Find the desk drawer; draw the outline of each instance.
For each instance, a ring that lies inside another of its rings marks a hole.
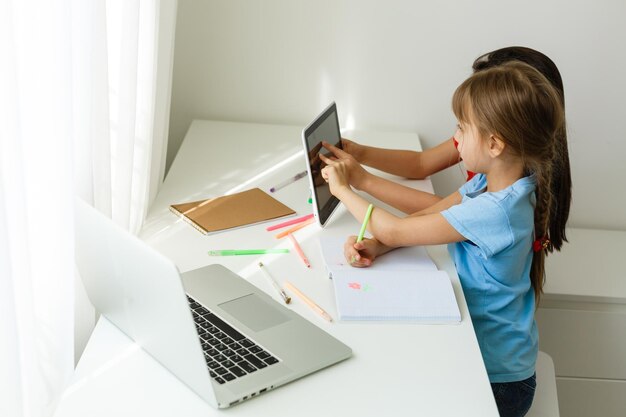
[[[552,356],[555,364],[555,370],[557,377],[576,377],[626,380],[626,311],[597,311],[551,308],[538,308],[536,315],[539,332],[539,348]]]
[[[589,380],[585,379],[567,378],[557,378],[557,386],[559,407],[560,415],[564,417],[590,417],[594,416],[611,417],[623,417],[626,409],[626,381]]]

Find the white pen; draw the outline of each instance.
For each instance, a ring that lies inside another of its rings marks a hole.
[[[304,171],[299,173],[279,184],[274,186],[275,187],[270,188],[270,192],[275,192],[284,187],[306,176],[308,171]]]
[[[291,299],[285,292],[278,284],[275,279],[271,276],[269,272],[265,267],[262,262],[259,262],[259,266],[261,270],[266,277],[272,284],[273,286],[276,290],[281,296],[287,305],[291,302]]]

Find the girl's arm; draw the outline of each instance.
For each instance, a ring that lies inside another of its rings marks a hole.
[[[367,228],[376,239],[386,246],[391,247],[443,244],[462,241],[466,238],[450,225],[440,213],[443,209],[431,212],[426,212],[403,218],[397,217],[381,208],[375,208],[372,213]],[[348,187],[343,187],[336,191],[336,195],[344,204],[356,219],[363,219],[369,203]],[[442,201],[442,207],[453,202],[460,201],[460,194],[455,192]]]
[[[353,267],[369,267],[377,257],[394,249],[396,247],[386,245],[375,238],[369,239],[364,239],[360,242],[356,242],[356,236],[350,236],[344,244],[344,255]],[[422,211],[412,214],[414,216],[437,213],[461,202],[462,197],[457,191],[434,205]]]
[[[459,162],[459,153],[455,146],[452,138],[434,147],[421,152],[404,150],[398,150],[379,148],[361,145],[347,139],[342,139],[342,144],[347,153],[352,154],[359,163],[378,169],[385,172],[404,177],[414,179],[423,179],[428,176],[454,165]]]
[[[463,241],[465,238],[445,220],[440,211],[461,202],[461,195],[456,191],[432,207],[414,215],[404,218],[399,218],[380,208],[375,208],[368,224],[368,229],[377,240],[387,247],[393,247],[419,245],[432,245]],[[338,197],[344,204],[355,218],[361,221],[364,217],[369,203],[350,188],[346,175],[348,171],[343,161],[334,161],[322,156],[324,162],[328,164],[322,171],[323,178],[329,183],[332,194]]]

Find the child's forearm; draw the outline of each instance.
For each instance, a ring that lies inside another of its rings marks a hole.
[[[364,150],[359,162],[363,164],[391,174],[407,178],[418,179],[422,179],[429,175],[420,170],[420,162],[421,156],[419,152],[406,150],[400,150],[388,149],[364,146]]]
[[[376,198],[407,214],[413,213],[429,207],[440,201],[440,197],[430,193],[414,189],[376,176],[372,174],[362,183],[360,189],[366,192]]]
[[[432,206],[437,210],[427,209],[419,215],[400,218],[380,208],[374,208],[366,229],[380,242],[385,245],[393,248],[401,246],[441,244],[461,241],[466,239],[452,227],[438,211],[460,202],[461,198],[460,193],[456,192]],[[369,202],[353,191],[350,187],[346,186],[338,190],[335,194],[358,221],[362,221],[365,217]]]
[[[388,247],[393,248],[398,246],[388,237],[394,235],[393,230],[399,226],[399,218],[384,210],[375,208],[372,213],[369,221],[367,225],[367,229],[375,238]],[[354,217],[360,222],[364,219],[370,203],[351,189],[350,187],[345,187],[335,194],[342,202]]]
[[[452,139],[450,139],[434,147],[421,152],[405,150],[398,150],[379,148],[364,146],[363,152],[358,161],[363,164],[391,174],[413,179],[423,179],[433,174],[451,166],[459,162],[459,154]]]

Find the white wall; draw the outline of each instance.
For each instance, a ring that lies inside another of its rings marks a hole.
[[[450,108],[450,98],[457,85],[470,74],[472,60],[483,53],[505,46],[522,45],[538,49],[552,58],[560,69],[564,80],[574,187],[574,202],[569,223],[574,226],[626,229],[625,191],[626,169],[626,135],[622,124],[626,118],[626,24],[626,1],[536,0],[517,1],[495,0],[402,1],[346,0],[342,1],[266,0],[179,0],[175,54],[168,161],[169,166],[192,119],[199,118],[304,125],[331,100],[337,101],[342,125],[368,129],[417,131],[424,147],[431,147],[452,135],[456,123]],[[450,169],[434,177],[435,186],[439,194],[452,192],[463,181],[458,169]]]

